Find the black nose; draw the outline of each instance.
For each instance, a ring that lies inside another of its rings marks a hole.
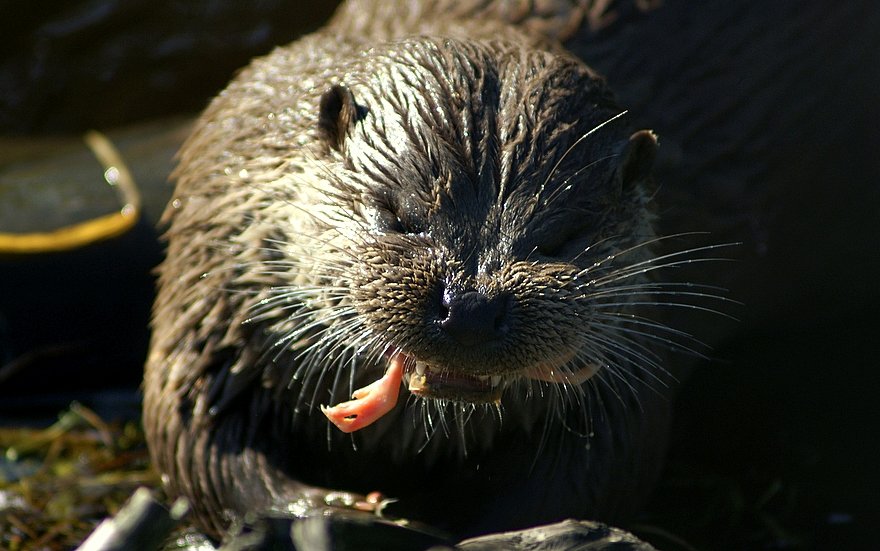
[[[490,298],[484,294],[476,291],[470,291],[460,294],[445,293],[443,299],[443,307],[446,318],[441,320],[440,327],[448,335],[464,346],[473,346],[487,343],[500,338],[507,332],[506,318],[509,300],[507,296],[503,295]]]

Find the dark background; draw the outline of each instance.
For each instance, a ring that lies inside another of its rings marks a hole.
[[[681,548],[657,532],[664,529],[701,549],[866,549],[875,547],[880,530],[880,444],[880,275],[880,8],[872,2],[779,1],[671,2],[645,15],[619,1],[620,19],[606,30],[581,36],[574,50],[611,81],[637,126],[655,129],[660,137],[658,204],[664,231],[706,229],[714,243],[741,242],[733,266],[702,268],[689,277],[729,288],[738,325],[700,318],[694,331],[712,344],[711,360],[700,364],[682,390],[667,470],[646,513],[633,528],[665,549]],[[105,130],[177,114],[196,114],[247,60],[320,25],[332,11],[331,3],[270,0],[248,2],[121,1],[0,3],[0,149],[25,140],[46,141],[96,128]],[[147,218],[126,236],[71,252],[38,256],[0,256],[0,418],[4,423],[45,423],[76,397],[106,416],[135,414],[153,290],[151,271],[163,254],[153,224],[170,189],[159,180],[148,192],[160,197],[147,207]],[[171,166],[170,149],[164,148],[161,161]]]

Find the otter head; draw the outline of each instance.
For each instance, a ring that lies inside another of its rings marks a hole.
[[[305,280],[320,300],[303,300],[294,337],[313,343],[305,361],[329,369],[346,353],[368,364],[396,363],[411,392],[423,398],[472,403],[498,403],[507,388],[534,379],[575,387],[601,368],[620,365],[627,356],[629,333],[614,334],[613,326],[624,322],[629,297],[637,295],[653,230],[645,202],[657,140],[647,130],[629,134],[621,111],[603,80],[574,58],[501,42],[477,43],[444,39],[411,39],[372,49],[362,64],[354,63],[319,98],[316,132],[321,144],[320,182],[301,192],[304,211],[312,213],[311,257],[317,266]]]

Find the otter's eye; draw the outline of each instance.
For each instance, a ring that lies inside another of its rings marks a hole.
[[[567,260],[561,257],[568,255],[575,256],[578,242],[585,236],[586,225],[582,223],[580,224],[569,221],[565,225],[557,224],[552,224],[547,226],[548,231],[543,233],[542,238],[537,246],[537,252],[541,255],[546,257]]]
[[[381,214],[382,227],[383,231],[390,233],[398,233],[405,234],[410,233],[401,219],[392,212],[388,212],[386,211]]]
[[[537,246],[537,251],[540,255],[551,258],[560,258],[566,249],[570,239],[565,236],[558,236],[544,241]]]
[[[405,216],[397,215],[392,214],[394,220],[392,225],[394,230],[398,233],[410,235],[415,235],[423,233],[423,228],[419,223]]]
[[[558,257],[565,242],[557,239],[543,242],[537,246],[537,251],[540,255],[553,258]]]
[[[412,235],[422,233],[423,229],[420,223],[419,223],[402,211],[400,206],[391,198],[387,197],[382,197],[376,201],[374,206],[376,214],[375,217],[377,229],[383,233],[391,233]]]

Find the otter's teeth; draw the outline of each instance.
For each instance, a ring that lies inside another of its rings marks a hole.
[[[420,361],[416,361],[415,366],[415,370],[416,374],[420,376],[424,376],[427,366],[426,362]]]
[[[502,377],[501,375],[492,376],[487,375],[483,376],[478,376],[476,377],[479,381],[484,382],[490,382],[492,387],[496,387],[500,384]]]

